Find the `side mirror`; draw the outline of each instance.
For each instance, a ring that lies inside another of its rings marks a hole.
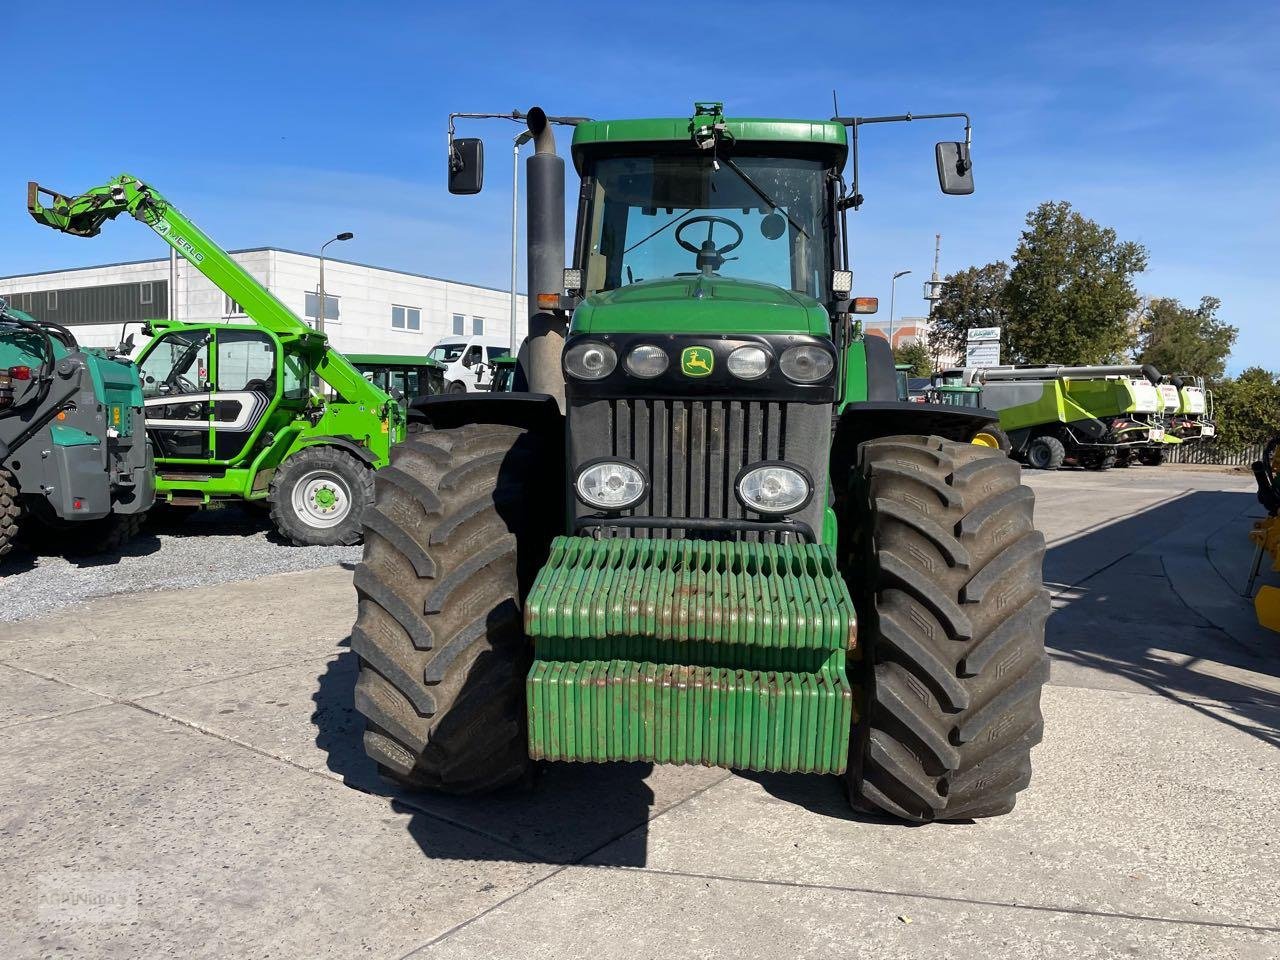
[[[974,192],[971,158],[968,145],[961,142],[938,142],[935,148],[937,168],[941,191],[948,195],[968,195]]]
[[[481,192],[483,181],[483,141],[478,138],[460,138],[451,140],[449,156],[448,189],[451,194],[460,195],[471,195]]]

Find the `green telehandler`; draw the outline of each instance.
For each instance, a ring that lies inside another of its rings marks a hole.
[[[1004,814],[1030,780],[1030,750],[1041,738],[1040,690],[1049,669],[1042,638],[1050,603],[1041,578],[1044,538],[1032,525],[1033,494],[1009,457],[967,441],[991,412],[899,400],[888,342],[855,335],[854,314],[875,304],[852,296],[845,212],[862,201],[856,185],[844,185],[849,129],[912,116],[811,121],[726,118],[719,104],[697,104],[691,117],[592,122],[568,117],[580,187],[573,259],[564,270],[564,169],[549,117],[536,107],[523,115],[536,146],[527,166],[530,333],[520,360],[530,391],[425,398],[410,406],[414,430],[377,477],[377,503],[367,516],[352,647],[360,662],[354,702],[366,719],[365,749],[385,774],[414,788],[473,794],[527,778],[538,761],[642,761],[842,775],[855,806],[916,822]],[[450,138],[450,191],[475,194],[483,183],[480,141]],[[936,147],[941,188],[950,195],[972,192],[967,117],[965,139]]]
[[[98,552],[121,547],[137,530],[154,500],[155,477],[151,445],[143,427],[143,402],[138,370],[130,361],[101,350],[82,348],[67,327],[37,319],[0,301],[0,558],[11,551],[21,527],[35,522],[47,538],[51,534],[71,552]]]
[[[267,504],[279,533],[298,546],[358,543],[364,513],[373,500],[373,472],[388,463],[391,446],[404,437],[405,414],[397,402],[370,382],[317,331],[308,326],[155,189],[127,173],[73,198],[28,183],[28,208],[35,221],[74,236],[95,237],[104,223],[126,212],[152,229],[241,307],[253,324],[185,323],[169,319],[149,321],[145,331],[152,338],[136,359],[142,374],[147,430],[156,449],[157,493],[174,506],[203,506],[213,501],[235,499]],[[328,387],[324,392],[311,390],[313,377]]]

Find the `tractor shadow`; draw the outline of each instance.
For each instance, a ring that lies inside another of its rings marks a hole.
[[[1251,513],[1262,515],[1252,492],[1193,491],[1118,521],[1090,527],[1080,534],[1051,544],[1045,557],[1045,578],[1054,596],[1054,610],[1047,623],[1046,644],[1052,663],[1051,686],[1120,690],[1163,697],[1205,718],[1280,748],[1280,638],[1237,616],[1229,633],[1195,610],[1211,597],[1226,603],[1243,585],[1252,548],[1246,539]],[[860,822],[887,822],[851,809],[839,777],[741,773],[775,797],[824,816]],[[1184,565],[1179,582],[1187,582],[1186,569],[1200,572],[1195,597],[1179,596],[1168,571],[1178,562]],[[1236,595],[1238,610],[1253,618],[1252,603]],[[1202,528],[1201,534],[1187,535],[1190,523]],[[1056,719],[1050,710],[1045,722],[1052,727]]]
[[[344,639],[342,653],[329,663],[318,679],[312,718],[316,744],[326,755],[328,768],[350,788],[388,800],[393,811],[409,816],[407,829],[424,854],[432,858],[571,864],[590,859],[594,865],[643,866],[646,862],[649,819],[655,804],[655,792],[646,780],[654,773],[653,765],[644,763],[592,765],[559,763],[539,765],[531,782],[480,796],[453,796],[409,791],[381,776],[362,745],[364,721],[353,705],[358,659]]]

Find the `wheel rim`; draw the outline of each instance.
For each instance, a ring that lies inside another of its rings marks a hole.
[[[970,442],[975,445],[992,448],[999,448],[999,442],[995,437],[987,433],[977,433]]]
[[[291,502],[294,513],[303,523],[316,528],[330,528],[338,525],[346,519],[352,509],[352,499],[350,489],[346,481],[335,473],[325,470],[312,470],[300,477],[293,487]]]
[[[1047,450],[1043,444],[1037,444],[1032,446],[1028,452],[1028,459],[1032,466],[1039,468],[1045,467],[1049,460],[1049,455]]]

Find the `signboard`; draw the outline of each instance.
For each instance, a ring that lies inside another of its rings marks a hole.
[[[979,341],[966,344],[966,352],[965,367],[988,367],[1000,365],[1000,345],[998,341]]]
[[[987,367],[1000,365],[1000,327],[969,328],[967,335],[965,367]]]

